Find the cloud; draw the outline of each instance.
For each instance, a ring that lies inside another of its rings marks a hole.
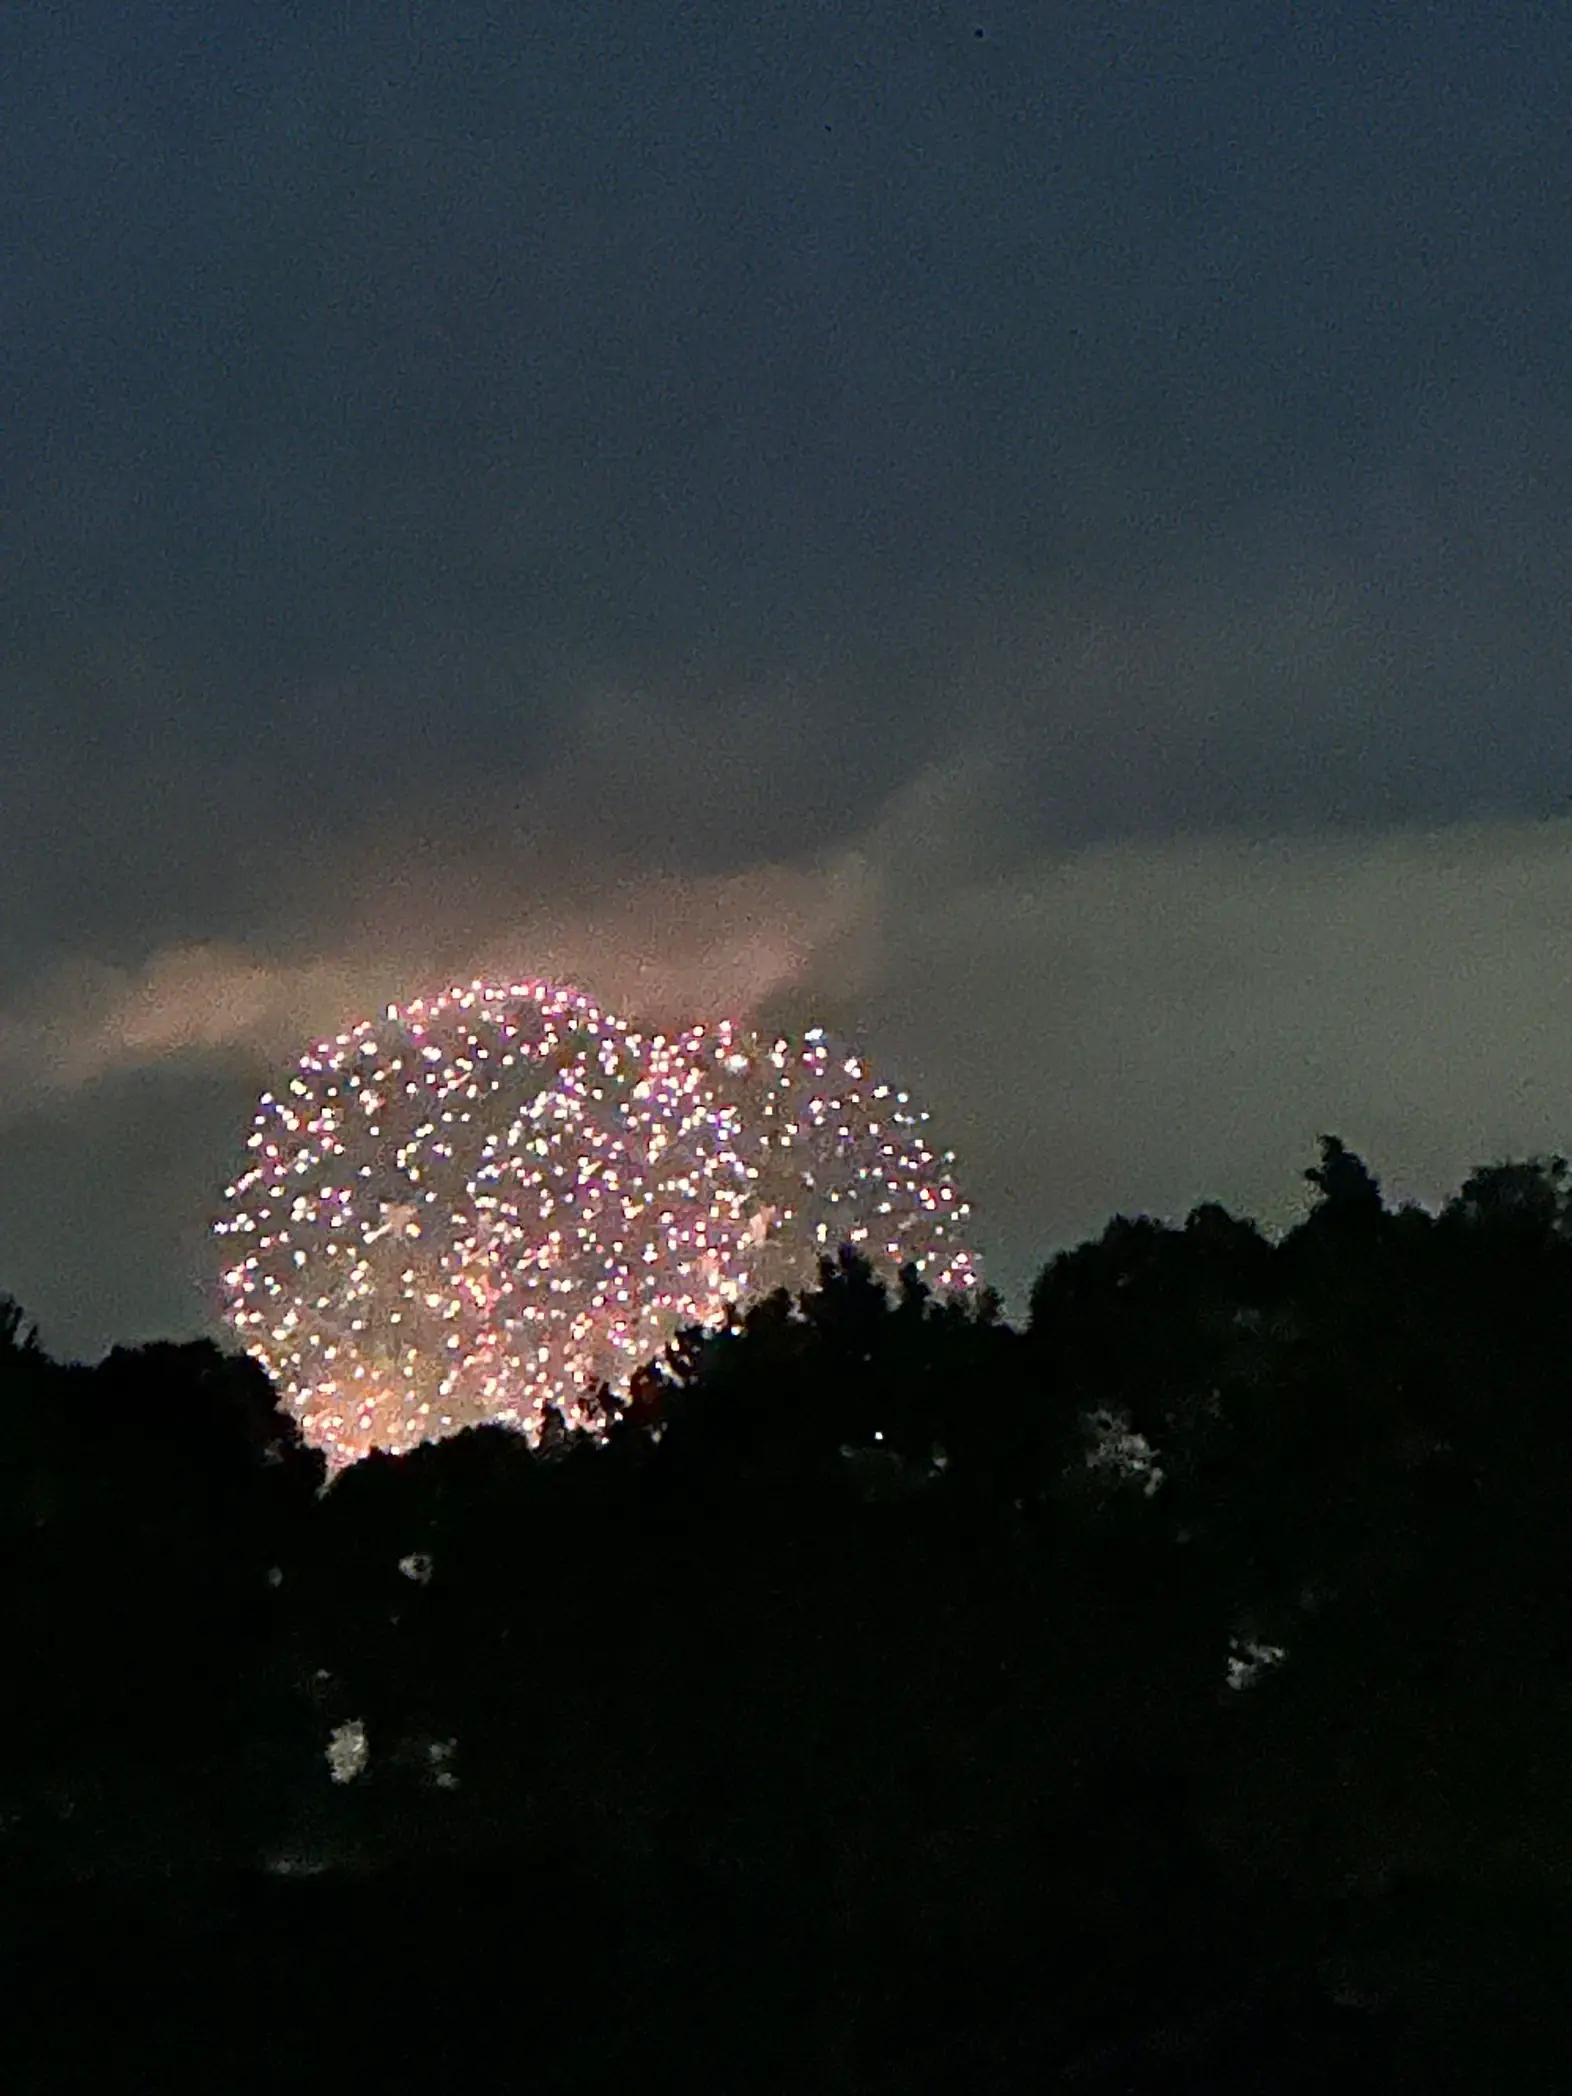
[[[1478,1161],[1572,1142],[1572,823],[1546,822],[1295,840],[1218,839],[1116,845],[1043,860],[945,891],[943,882],[908,914],[887,907],[877,969],[860,987],[863,1026],[903,1063],[963,1156],[1007,1283],[1018,1287],[1049,1248],[1098,1228],[1115,1207],[1181,1216],[1198,1200],[1220,1197],[1269,1221],[1288,1221],[1303,1203],[1299,1175],[1321,1131],[1334,1131],[1366,1150],[1395,1193],[1436,1198]],[[941,863],[949,849],[942,820],[914,857]]]
[[[865,907],[866,877],[854,856],[813,872],[768,866],[714,879],[648,879],[603,896],[591,908],[540,908],[527,920],[403,949],[375,934],[321,956],[289,960],[223,943],[182,944],[159,951],[135,970],[80,960],[52,969],[0,1017],[0,1115],[126,1072],[234,1051],[279,1058],[388,1004],[451,981],[547,978],[581,984],[618,1012],[655,1024],[754,1012],[766,1000],[803,979],[816,959],[854,930]]]

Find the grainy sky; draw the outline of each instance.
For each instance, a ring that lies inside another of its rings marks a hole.
[[[1363,1147],[1396,1191],[1434,1196],[1482,1157],[1572,1143],[1572,11],[1560,4],[950,4],[635,0],[10,8],[0,40],[0,1270],[63,1352],[202,1328],[213,1312],[207,1225],[271,1055],[383,998],[481,967],[559,971],[649,1017],[728,1007],[835,1023],[927,1097],[977,1199],[981,1247],[1007,1290],[1118,1207],[1176,1214],[1213,1195],[1282,1220],[1322,1128]]]

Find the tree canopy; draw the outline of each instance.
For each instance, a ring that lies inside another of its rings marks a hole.
[[[85,1946],[164,2073],[178,2043],[197,2045],[219,2084],[249,1970],[283,2058],[350,2026],[362,2064],[393,2029],[404,2065],[509,2045],[535,2087],[588,2089],[632,2076],[739,2089],[1137,2088],[1307,2086],[1380,2062],[1385,2086],[1555,2088],[1572,2063],[1558,1964],[1572,1780],[1566,1662],[1572,1623],[1572,1188],[1560,1157],[1482,1167],[1439,1212],[1389,1206],[1365,1161],[1326,1137],[1307,1220],[1278,1240],[1210,1203],[1176,1226],[1125,1216],[1044,1267],[1020,1329],[991,1300],[940,1301],[909,1271],[890,1293],[847,1251],[801,1297],[770,1296],[718,1332],[686,1332],[585,1435],[555,1423],[538,1445],[489,1427],[327,1477],[254,1365],[206,1343],[118,1351],[94,1369],[54,1363],[17,1308],[0,1302],[9,1709],[0,1747],[10,2028],[26,2059],[52,2059]]]

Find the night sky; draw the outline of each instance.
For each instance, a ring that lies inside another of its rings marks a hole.
[[[141,5],[8,9],[0,50],[0,1276],[62,1353],[205,1329],[214,1317],[212,1218],[273,1056],[386,1000],[481,970],[562,974],[641,1018],[730,1009],[837,1027],[927,1099],[978,1206],[978,1246],[1012,1300],[1043,1257],[1125,1208],[1176,1216],[1209,1196],[1285,1221],[1323,1129],[1365,1151],[1395,1194],[1433,1197],[1486,1157],[1572,1145],[1572,11],[1563,4],[1072,5],[628,0]]]

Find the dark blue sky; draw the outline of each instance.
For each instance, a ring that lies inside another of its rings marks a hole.
[[[1229,1125],[1240,1054],[1282,1055],[1282,987],[1262,974],[1218,1039],[1197,1035],[1183,1095],[1216,1132],[1213,1147],[1093,1137],[1114,1034],[1188,1039],[1147,955],[1108,1018],[1074,968],[1047,973],[1044,919],[988,967],[953,928],[1112,865],[1110,927],[1148,926],[1156,892],[1182,927],[1210,907],[1163,853],[1296,838],[1353,971],[1400,904],[1336,899],[1385,836],[1505,823],[1471,892],[1506,897],[1474,936],[1492,952],[1525,914],[1518,824],[1545,825],[1572,797],[1571,13],[1563,6],[678,4],[148,5],[11,10],[0,30],[0,1073],[0,1273],[82,1342],[198,1315],[190,1227],[225,1172],[224,1137],[271,1019],[137,1032],[114,1000],[157,1001],[194,948],[234,966],[403,981],[517,925],[518,965],[612,947],[682,973],[698,922],[713,945],[793,943],[790,967],[743,966],[747,992],[825,1005],[916,1074],[972,1146],[1010,1271],[1121,1202],[1201,1198],[1233,1155],[1290,1182],[1316,1129],[1257,1071],[1249,1126]],[[1355,1026],[1316,1096],[1433,1161],[1449,1094],[1407,1135],[1391,1066]],[[1010,1134],[1045,1013],[1076,1053],[1050,1076],[1060,1115],[1027,1153]],[[1512,1136],[1510,1052],[1454,1105],[1470,1140]],[[1266,969],[1284,945],[1241,872],[1239,936]],[[1450,1067],[1488,1012],[1425,1010]],[[60,1040],[101,1026],[116,1037],[88,1074],[63,1072]],[[1426,924],[1438,983],[1468,978],[1445,943],[1455,915]]]

